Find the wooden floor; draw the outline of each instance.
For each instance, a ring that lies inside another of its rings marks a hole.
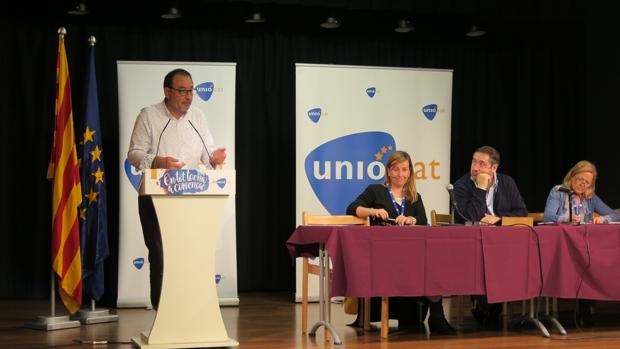
[[[379,348],[383,349],[416,348],[482,349],[489,348],[519,349],[532,348],[620,348],[620,322],[614,314],[601,314],[597,321],[598,327],[578,329],[571,325],[571,318],[561,319],[568,332],[567,337],[553,333],[551,339],[543,338],[535,328],[507,331],[478,331],[473,324],[466,322],[459,330],[458,336],[450,337],[434,336],[428,337],[423,333],[405,333],[392,329],[389,341],[381,340],[377,331],[359,336],[353,328],[346,326],[354,318],[343,313],[339,304],[333,306],[333,322],[343,341],[342,347],[324,341],[323,329],[313,338],[301,334],[300,306],[292,303],[288,294],[240,294],[240,307],[222,307],[223,316],[230,336],[240,342],[239,348]],[[80,341],[106,341],[110,344],[93,346],[97,348],[132,348],[129,339],[150,328],[155,312],[143,309],[118,309],[119,322],[84,326],[79,328],[45,332],[23,328],[25,323],[33,320],[36,316],[49,314],[49,305],[42,301],[0,301],[0,348],[93,348],[91,344],[81,344]],[[310,324],[318,317],[318,304],[311,304]]]

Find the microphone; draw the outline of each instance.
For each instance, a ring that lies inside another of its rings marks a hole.
[[[563,193],[572,194],[574,193],[573,190],[570,189],[563,186],[558,186],[557,188],[556,186],[556,191],[563,192]]]
[[[467,222],[471,222],[471,219],[465,217],[462,213],[458,207],[457,201],[455,200],[454,191],[454,187],[451,183],[446,186],[446,189],[449,193],[453,208],[453,218],[454,216],[454,212],[456,212],[467,224]]]
[[[188,119],[188,121],[191,126],[195,131],[199,137],[208,156],[210,165],[215,169],[216,164],[214,164],[211,154],[206,146],[206,145],[202,137],[196,128],[191,121],[191,120]]]

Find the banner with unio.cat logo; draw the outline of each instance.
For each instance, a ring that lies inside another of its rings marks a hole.
[[[394,150],[406,150],[412,156],[417,189],[423,200],[430,224],[430,211],[434,209],[441,213],[449,213],[449,197],[446,187],[450,182],[450,158],[452,70],[302,64],[296,64],[296,203],[297,223],[301,225],[302,211],[312,214],[345,214],[347,206],[370,184],[382,183],[386,174],[385,163]],[[301,301],[301,261],[297,262],[296,300]],[[318,293],[318,278],[311,278],[309,289],[310,299],[316,300]]]
[[[163,82],[165,75],[173,69],[180,68],[187,70],[192,76],[197,93],[193,99],[192,106],[201,109],[205,115],[216,146],[226,148],[227,157],[224,169],[235,170],[235,93],[236,63],[158,62],[118,61],[119,117],[120,188],[119,209],[119,240],[118,307],[138,307],[150,305],[150,294],[148,252],[144,243],[138,212],[138,191],[141,175],[128,161],[127,154],[130,138],[136,118],[142,108],[162,101],[164,97]],[[227,201],[216,249],[216,273],[215,278],[220,304],[225,305],[238,305],[236,251],[235,198],[232,194]]]

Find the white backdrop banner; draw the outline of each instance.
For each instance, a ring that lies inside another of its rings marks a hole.
[[[217,147],[225,147],[227,154],[225,169],[235,169],[235,95],[236,63],[157,62],[118,61],[119,118],[120,186],[119,244],[118,307],[138,307],[150,305],[148,252],[144,244],[137,206],[138,189],[141,175],[128,161],[127,152],[131,135],[136,117],[142,108],[162,101],[164,97],[163,90],[163,79],[168,72],[179,67],[189,71],[199,92],[193,99],[193,106],[203,110]],[[235,200],[234,195],[228,201],[216,249],[216,284],[221,305],[238,305],[237,282]],[[200,297],[193,294],[188,289],[188,295]]]
[[[429,221],[431,209],[443,212],[449,212],[449,197],[445,188],[450,182],[450,155],[452,76],[452,70],[326,65],[296,64],[296,201],[297,223],[301,225],[301,212],[306,211],[312,214],[345,214],[346,207],[370,184],[383,182],[386,160],[396,150],[406,150],[412,157],[417,188],[423,200]],[[296,300],[301,300],[301,263],[297,262]],[[311,299],[316,299],[318,293],[316,284],[310,284]]]

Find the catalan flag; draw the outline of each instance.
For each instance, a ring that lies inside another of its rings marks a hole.
[[[69,73],[64,41],[64,28],[60,28],[59,33],[59,44],[57,60],[57,69],[54,140],[48,172],[48,178],[53,178],[52,233],[52,268],[58,276],[59,282],[58,287],[61,298],[68,311],[72,314],[79,310],[82,298],[82,281],[78,211],[82,198],[74,132]]]
[[[80,222],[83,289],[92,299],[98,301],[104,293],[104,261],[109,255],[107,236],[107,212],[106,183],[100,124],[96,76],[95,69],[95,38],[91,36],[89,52],[89,65],[87,70],[86,95],[84,125],[81,143],[82,148],[81,171],[81,177],[82,191],[85,196],[80,209]]]

